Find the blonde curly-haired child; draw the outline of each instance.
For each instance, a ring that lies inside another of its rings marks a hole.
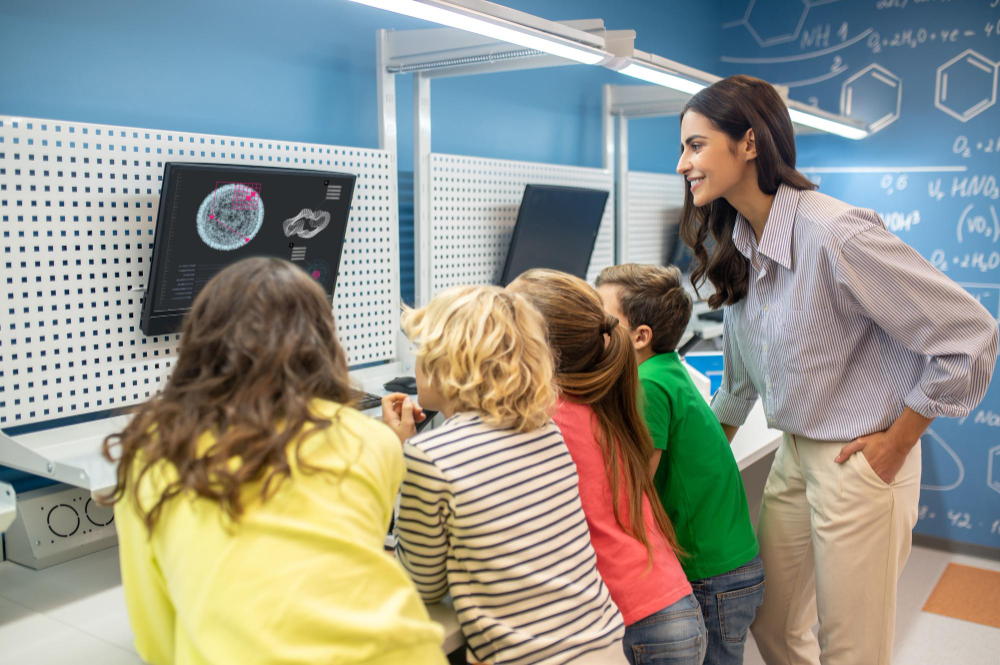
[[[467,644],[469,662],[568,663],[623,664],[623,620],[599,574],[579,495],[576,468],[558,428],[549,417],[557,396],[543,319],[524,297],[493,287],[455,287],[435,297],[427,307],[404,313],[403,328],[418,347],[416,369],[419,403],[424,409],[440,411],[447,417],[443,426],[414,436],[414,420],[422,420],[423,411],[402,394],[389,395],[383,402],[384,418],[403,440],[407,472],[399,510],[397,554],[426,602],[437,602],[450,592]]]

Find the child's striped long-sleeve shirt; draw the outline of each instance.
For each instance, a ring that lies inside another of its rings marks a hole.
[[[477,414],[465,413],[450,417],[442,427],[414,437],[403,447],[408,471],[403,485],[398,524],[398,554],[426,602],[438,601],[450,591],[472,657],[483,662],[560,664],[615,644],[624,634],[623,620],[599,574],[579,496],[577,472],[558,428],[553,422],[529,434],[497,429],[484,423]]]

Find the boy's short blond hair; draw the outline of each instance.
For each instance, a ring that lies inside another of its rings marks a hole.
[[[425,308],[404,310],[402,322],[403,330],[417,346],[416,356],[419,369],[427,383],[439,391],[457,411],[475,411],[491,426],[525,432],[535,430],[548,422],[558,393],[554,383],[553,359],[547,341],[544,319],[524,297],[491,286],[457,286],[439,294]]]
[[[648,325],[652,331],[651,350],[657,354],[675,351],[691,317],[692,301],[690,294],[684,289],[680,270],[676,266],[665,267],[649,264],[628,263],[609,267],[602,270],[596,281],[596,286],[610,285],[619,286],[619,308],[633,330],[642,325]]]

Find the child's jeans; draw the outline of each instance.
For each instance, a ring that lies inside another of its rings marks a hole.
[[[757,609],[763,602],[765,584],[763,565],[759,556],[746,564],[727,573],[691,582],[694,595],[701,606],[708,637],[705,665],[742,665],[747,632],[754,619]]]
[[[676,665],[702,665],[706,652],[706,628],[698,602],[693,595],[688,595],[668,607],[626,627],[623,644],[626,657],[631,665],[650,663]]]

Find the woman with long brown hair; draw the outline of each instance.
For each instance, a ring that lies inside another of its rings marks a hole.
[[[597,558],[597,567],[625,621],[624,653],[631,663],[644,662],[654,653],[657,661],[679,665],[700,665],[706,653],[705,628],[700,609],[675,553],[676,538],[654,488],[649,468],[653,445],[638,403],[639,385],[637,364],[629,336],[616,318],[606,313],[597,291],[581,279],[558,271],[537,269],[525,272],[506,288],[527,298],[544,317],[556,365],[555,380],[561,395],[553,415],[577,468],[581,500]]]
[[[857,208],[814,191],[814,185],[795,169],[796,152],[792,124],[783,100],[769,83],[747,76],[732,76],[704,89],[687,102],[681,116],[681,156],[676,170],[689,181],[680,233],[699,261],[691,277],[697,287],[707,279],[714,289],[708,304],[724,308],[724,377],[711,405],[731,440],[760,395],[769,425],[786,432],[766,484],[757,533],[768,587],[751,629],[768,664],[884,665],[891,661],[897,580],[908,555],[917,514],[921,462],[919,437],[935,416],[963,417],[983,398],[998,356],[997,322],[968,294],[890,232],[874,211]],[[819,636],[811,631],[818,610]],[[705,245],[710,238],[717,244],[710,254]]]
[[[382,551],[394,500],[405,473],[399,442],[389,427],[352,409],[346,357],[337,340],[331,308],[321,288],[298,267],[276,258],[251,258],[227,267],[204,287],[186,318],[176,363],[164,389],[140,408],[125,430],[105,441],[105,455],[120,462],[114,500],[124,590],[138,654],[149,663],[315,663],[322,662],[398,664],[443,663],[441,628],[432,622],[404,570]]]

